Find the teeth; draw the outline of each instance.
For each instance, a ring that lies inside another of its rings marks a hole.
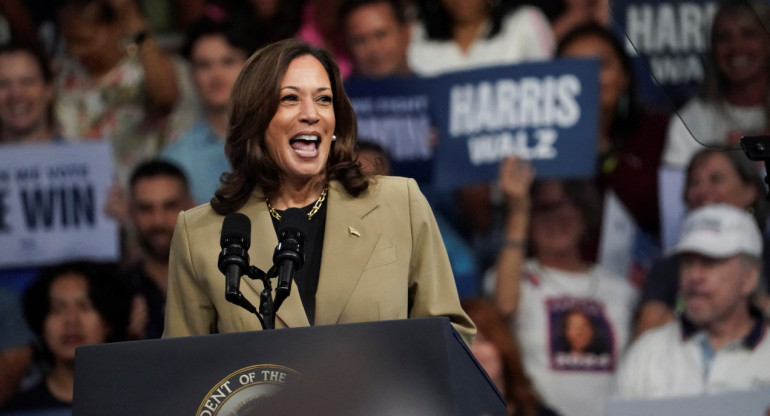
[[[312,141],[316,141],[319,139],[318,136],[312,135],[299,135],[294,138],[294,140]]]

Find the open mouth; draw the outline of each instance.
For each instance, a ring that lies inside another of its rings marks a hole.
[[[318,145],[320,142],[320,137],[316,135],[299,135],[290,139],[290,145],[293,150],[298,154],[302,156],[315,156],[317,153]]]

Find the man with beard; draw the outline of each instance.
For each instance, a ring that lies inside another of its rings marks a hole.
[[[664,326],[647,331],[631,346],[617,374],[618,393],[625,398],[651,398],[722,393],[727,391],[744,390],[770,385],[770,337],[766,336],[768,328],[761,312],[754,307],[750,297],[757,295],[762,251],[762,238],[754,218],[746,211],[724,204],[715,204],[696,209],[686,218],[680,241],[674,249],[675,254],[681,256],[679,278],[680,294],[685,310],[680,318]]]
[[[127,272],[137,293],[134,303],[130,325],[130,332],[133,338],[160,338],[163,333],[168,272],[168,264],[171,241],[178,214],[182,210],[188,209],[194,206],[185,175],[177,166],[164,160],[157,159],[144,162],[136,167],[130,179],[130,194],[129,211],[131,220],[135,228],[139,245],[142,251],[141,259]]]

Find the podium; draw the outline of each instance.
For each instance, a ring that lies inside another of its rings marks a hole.
[[[507,415],[505,401],[446,318],[440,317],[272,330],[83,346],[76,349],[74,398],[74,416],[109,415],[194,415],[198,416],[265,415]]]

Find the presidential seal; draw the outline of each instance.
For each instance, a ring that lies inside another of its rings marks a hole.
[[[260,404],[281,390],[284,385],[291,384],[301,376],[299,372],[283,366],[269,365],[257,365],[244,368],[232,373],[215,385],[202,401],[196,413],[197,416],[233,416],[253,414],[254,410],[259,410]]]

